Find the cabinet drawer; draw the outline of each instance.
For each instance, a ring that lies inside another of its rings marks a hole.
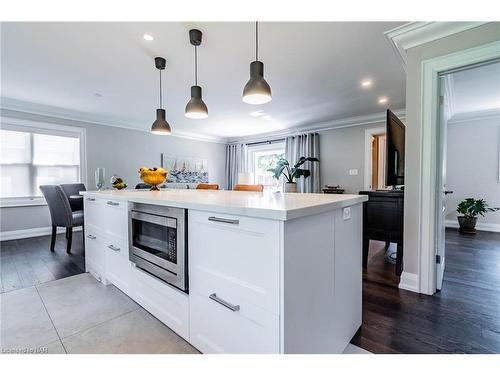
[[[190,290],[195,291],[203,295],[208,295],[216,291],[230,300],[237,300],[259,306],[273,313],[279,313],[279,253],[280,223],[276,221],[192,211],[188,213],[189,221],[189,254]],[[214,217],[229,221],[227,222],[208,220]],[[235,220],[232,224],[229,220]]]
[[[104,209],[103,210],[105,226],[104,225],[105,235],[111,238],[117,238],[124,241],[128,239],[128,203],[125,201],[112,200],[108,200],[104,199],[102,204]]]
[[[130,292],[131,276],[131,265],[128,259],[128,249],[126,244],[110,240],[105,238],[103,243],[106,256],[106,279],[111,283],[127,294]]]
[[[187,294],[183,293],[168,285],[151,275],[131,265],[133,290],[130,296],[149,312],[186,340],[189,340],[189,298]]]
[[[100,233],[94,225],[88,224],[85,229],[85,261],[86,271],[93,275],[96,279],[106,284],[105,271],[105,267],[106,257],[104,248],[103,243],[103,239]]]
[[[90,225],[94,225],[95,227],[100,228],[104,222],[102,200],[87,196],[84,196],[84,223],[87,228]]]
[[[244,304],[239,305],[239,310],[235,311],[209,298],[209,296],[191,292],[190,297],[190,343],[204,353],[237,353],[241,354],[272,353],[279,354],[279,316],[252,305]],[[239,304],[235,300],[229,303]],[[220,294],[219,298],[226,298]]]

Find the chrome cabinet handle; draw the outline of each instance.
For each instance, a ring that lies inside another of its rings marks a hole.
[[[108,248],[114,251],[120,251],[120,248],[116,247],[115,246],[111,244],[112,245],[108,245]]]
[[[215,292],[208,297],[212,300],[220,304],[234,312],[241,310],[239,305],[234,305],[218,297],[217,296]]]
[[[219,222],[231,224],[237,225],[239,224],[239,220],[237,219],[229,219],[212,216],[207,219],[210,221]]]
[[[118,202],[108,201],[107,200],[107,204],[111,206],[119,206],[119,203]]]
[[[89,201],[95,201],[95,198],[89,197],[87,197],[86,200]]]
[[[92,239],[96,239],[96,236],[94,235],[88,234],[87,237],[88,238],[94,240]]]

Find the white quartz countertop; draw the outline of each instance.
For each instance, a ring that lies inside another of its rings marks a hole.
[[[81,192],[82,195],[105,199],[145,203],[230,214],[278,220],[287,220],[316,214],[358,204],[368,200],[368,196],[364,195],[330,194],[314,194],[259,192],[195,190],[196,189],[167,189],[159,191],[129,190],[118,191],[114,190],[92,191]]]

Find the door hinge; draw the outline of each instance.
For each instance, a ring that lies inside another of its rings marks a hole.
[[[440,95],[442,96],[439,96],[438,100],[438,104],[441,105],[445,104],[444,103],[444,96]]]
[[[436,255],[436,263],[439,264],[441,263],[441,256],[440,255]]]

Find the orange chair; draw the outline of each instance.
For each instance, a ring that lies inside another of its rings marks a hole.
[[[219,185],[217,184],[211,184],[201,183],[197,185],[196,189],[205,190],[219,190]]]
[[[238,184],[236,185],[235,185],[233,190],[236,191],[249,191],[262,192],[264,188],[264,186],[259,184],[260,185],[248,185]]]

